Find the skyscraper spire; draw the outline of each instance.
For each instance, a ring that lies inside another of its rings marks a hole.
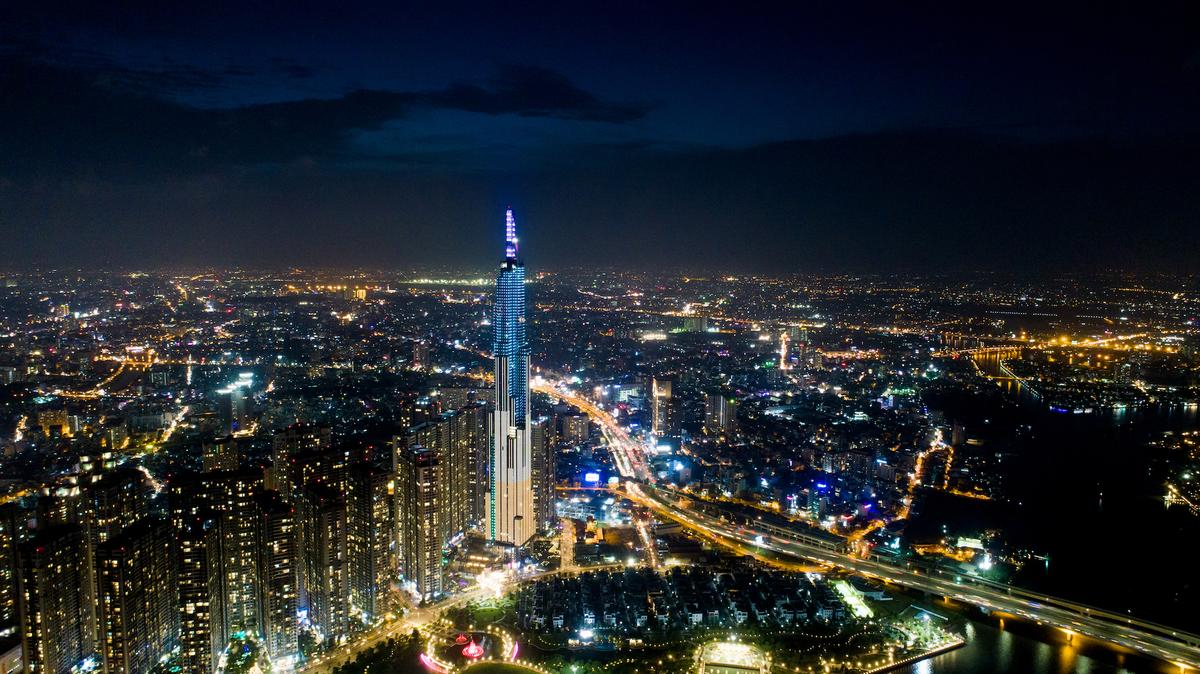
[[[516,225],[515,220],[511,206],[506,209],[506,259],[513,260],[517,259],[518,246],[518,242],[516,234]]]

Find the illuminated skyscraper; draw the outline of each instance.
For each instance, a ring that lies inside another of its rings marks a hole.
[[[247,419],[247,407],[246,396],[242,384],[249,380],[241,380],[236,384],[222,389],[217,392],[218,410],[222,423],[226,432],[234,432],[240,430],[245,426]]]
[[[235,470],[240,466],[240,454],[236,438],[230,435],[204,442],[202,446],[202,466],[204,471],[212,471]]]
[[[229,634],[240,631],[257,632],[259,627],[259,566],[256,497],[263,489],[263,475],[261,471],[248,468],[236,471],[216,471],[194,475],[180,476],[169,484],[172,523],[180,531],[194,516],[212,510],[218,515],[220,542],[219,560],[223,584],[223,632]]]
[[[142,472],[131,465],[126,464],[115,469],[102,473],[88,488],[82,518],[93,548],[115,536],[131,523],[150,514],[154,491]]]
[[[533,503],[532,466],[528,377],[530,350],[527,334],[526,311],[525,266],[519,258],[515,222],[511,208],[506,211],[506,241],[505,254],[497,278],[493,317],[495,386],[495,409],[492,422],[492,442],[487,536],[492,540],[521,546],[532,536],[537,526]]]
[[[421,341],[414,341],[412,345],[412,368],[423,371],[430,369],[430,351],[428,343]]]

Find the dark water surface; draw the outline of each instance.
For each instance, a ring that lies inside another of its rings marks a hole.
[[[896,671],[918,674],[1166,674],[1180,670],[1165,663],[1119,652],[1103,644],[1077,638],[1070,642],[1056,632],[1030,626],[1025,629],[1001,629],[990,624],[971,621],[966,626],[967,646],[914,664]]]
[[[935,492],[925,494],[907,534],[916,539],[976,535],[990,529],[1000,530],[1011,548],[1036,552],[1045,563],[1027,564],[1013,580],[1017,585],[1200,633],[1200,581],[1193,564],[1181,563],[1180,552],[1200,537],[1200,520],[1181,508],[1167,509],[1164,503],[1166,468],[1175,457],[1153,447],[1165,434],[1200,429],[1200,413],[1194,405],[1155,405],[1131,410],[1102,410],[1089,414],[1056,413],[1005,382],[1008,390],[940,391],[928,396],[927,403],[967,429],[968,436],[983,440],[981,451],[1004,457],[997,472],[1003,477],[1003,499],[981,504]]]
[[[1199,632],[1200,616],[1194,609],[1200,599],[1200,584],[1193,564],[1180,563],[1181,542],[1200,539],[1200,521],[1180,508],[1164,508],[1164,455],[1151,446],[1166,433],[1200,429],[1200,413],[1194,405],[1156,405],[1130,410],[1097,410],[1091,414],[1056,413],[1014,381],[1002,382],[999,396],[964,392],[935,396],[930,405],[985,441],[986,452],[1005,452],[1005,501],[975,510],[970,503],[932,493],[914,529],[966,534],[993,526],[1002,530],[1009,543],[1049,554],[1047,564],[1030,565],[1015,579],[1018,584]],[[1026,673],[1030,674],[1180,672],[1177,667],[1078,638],[1069,644],[1062,632],[1029,624],[1009,625],[1000,630],[998,622],[983,618],[969,622],[968,646],[899,671],[925,674]]]

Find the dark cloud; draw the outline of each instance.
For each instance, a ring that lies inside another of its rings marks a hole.
[[[402,91],[359,89],[335,98],[315,98],[249,105],[226,109],[197,108],[171,98],[179,89],[220,88],[229,78],[246,76],[248,70],[224,68],[215,71],[183,66],[136,70],[101,58],[80,62],[73,68],[9,52],[0,56],[0,142],[8,150],[0,159],[0,175],[101,173],[134,175],[172,175],[300,160],[353,161],[356,157],[347,142],[353,132],[376,130],[419,109],[464,111],[492,116],[509,115],[619,124],[637,120],[648,112],[645,107],[606,102],[572,84],[567,78],[549,69],[509,65],[482,83],[461,83],[434,90]],[[281,64],[300,74],[296,64]]]
[[[17,70],[39,66],[48,69],[85,76],[97,85],[136,94],[168,98],[195,91],[216,91],[225,89],[240,79],[245,79],[255,74],[252,69],[230,64],[211,68],[202,67],[165,58],[137,65],[122,62],[103,52],[71,45],[51,45],[38,38],[6,34],[0,37],[0,65]]]
[[[200,91],[220,91],[228,88],[231,79],[250,77],[252,70],[231,66],[213,70],[182,64],[166,64],[152,68],[123,67],[110,63],[93,69],[98,84],[107,84],[141,95],[172,97],[182,94]]]
[[[500,74],[483,85],[456,84],[440,92],[428,92],[419,96],[422,102],[431,105],[487,114],[512,114],[615,123],[631,122],[643,117],[648,111],[647,106],[608,103],[577,87],[567,78],[561,74],[545,68],[530,66],[509,65],[501,68]]]
[[[268,60],[274,71],[287,77],[292,79],[301,80],[312,78],[316,73],[317,69],[311,66],[299,63],[291,59],[278,57],[274,57]]]

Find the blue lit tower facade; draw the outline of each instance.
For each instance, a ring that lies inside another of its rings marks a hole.
[[[492,434],[488,510],[488,537],[495,541],[523,546],[537,528],[532,480],[532,450],[529,402],[529,371],[530,349],[527,335],[525,269],[520,259],[513,212],[510,207],[506,212],[506,234],[505,257],[498,272],[492,320],[495,388],[495,407],[491,427]]]

